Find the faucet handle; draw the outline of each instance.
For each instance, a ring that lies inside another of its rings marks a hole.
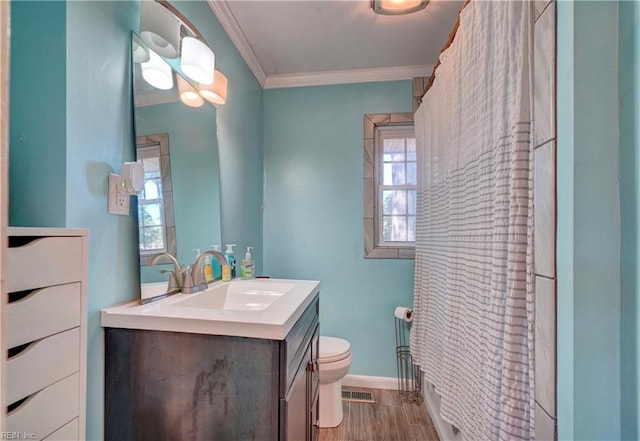
[[[181,287],[178,281],[178,278],[175,272],[170,270],[164,269],[162,269],[158,272],[163,273],[169,273],[169,280],[167,289],[167,293],[170,294],[179,292],[181,289]]]
[[[191,265],[187,265],[186,267],[182,268],[182,282],[183,280],[182,288],[182,292],[188,294],[196,292],[200,290],[197,285],[194,284],[192,273],[192,269]]]

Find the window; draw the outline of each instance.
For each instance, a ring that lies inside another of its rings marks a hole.
[[[144,171],[144,187],[138,198],[139,249],[141,265],[147,265],[154,254],[166,252],[176,255],[175,225],[173,219],[173,195],[171,183],[168,137],[166,133],[137,137],[137,160],[142,163]]]
[[[142,162],[144,173],[144,188],[138,197],[139,234],[140,238],[139,243],[141,254],[153,254],[167,251],[166,246],[166,238],[164,212],[164,202],[162,192],[162,183],[160,163],[160,148],[158,144],[153,146],[140,148],[138,150],[138,161]]]
[[[413,114],[366,114],[364,120],[365,144],[364,199],[364,228],[365,258],[413,258],[415,253],[416,209],[416,145],[413,122]]]

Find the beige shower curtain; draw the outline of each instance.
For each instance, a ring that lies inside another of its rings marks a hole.
[[[531,4],[523,1],[500,2],[474,0],[461,11],[459,28],[452,44],[442,55],[435,79],[415,117],[419,169],[417,234],[415,272],[414,323],[411,336],[411,352],[425,373],[426,380],[434,384],[441,397],[440,413],[443,419],[458,427],[466,440],[500,440],[531,439],[533,435],[533,367],[532,200],[532,149],[530,139],[530,55]]]

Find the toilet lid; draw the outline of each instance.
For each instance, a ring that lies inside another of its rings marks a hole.
[[[342,360],[350,354],[350,343],[343,339],[332,337],[320,336],[319,349],[319,362],[329,362]]]

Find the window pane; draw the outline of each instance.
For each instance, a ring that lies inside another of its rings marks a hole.
[[[407,161],[416,161],[416,142],[415,138],[408,138],[406,139],[407,143]]]
[[[162,231],[162,227],[158,226],[159,227],[147,227],[141,228],[140,235],[140,249],[143,251],[156,250],[163,249],[164,247]]]
[[[417,183],[417,167],[416,162],[410,162],[406,164],[407,168],[407,183],[410,184],[416,185]]]
[[[159,180],[154,179],[150,179],[145,181],[144,186],[144,199],[156,199],[160,198]]]
[[[408,225],[407,240],[413,242],[415,242],[416,227],[416,217],[414,216],[409,216],[408,219]]]
[[[415,215],[416,213],[416,190],[408,190],[408,214]]]
[[[387,215],[396,214],[401,214],[403,215],[407,213],[407,199],[406,190],[383,190],[383,214]]]
[[[398,241],[403,242],[407,240],[407,226],[406,217],[402,216],[383,216],[383,241]]]
[[[384,139],[383,146],[384,151],[383,158],[384,161],[405,161],[405,142],[404,138],[399,138],[395,139],[389,138],[388,139]]]
[[[161,204],[157,203],[153,204],[147,204],[143,205],[142,221],[142,225],[147,226],[155,226],[162,225],[161,208]]]
[[[383,185],[405,185],[405,163],[385,163],[383,166]]]

